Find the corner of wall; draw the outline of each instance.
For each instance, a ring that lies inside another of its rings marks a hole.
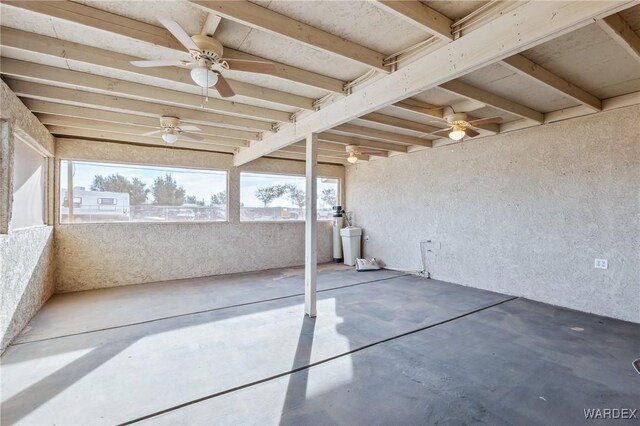
[[[52,185],[54,176],[51,167],[55,146],[53,137],[4,82],[0,82],[0,116],[2,123],[0,150],[0,283],[0,352],[4,351],[13,339],[54,292],[55,269],[53,229],[50,214],[47,217],[48,225],[11,231],[10,226],[14,190],[13,186],[14,142],[16,135],[35,145],[50,158],[47,186],[49,190],[48,208],[49,214],[53,208]]]

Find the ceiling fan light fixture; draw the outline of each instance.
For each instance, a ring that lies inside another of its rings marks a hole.
[[[192,79],[197,85],[201,87],[206,88],[210,87],[216,84],[218,80],[217,74],[212,71],[205,66],[199,66],[192,69],[190,74]]]
[[[176,142],[178,138],[176,134],[174,133],[168,132],[166,132],[162,134],[162,139],[167,143],[172,144]]]
[[[357,156],[352,152],[347,159],[348,162],[352,164],[356,163],[358,160]]]
[[[451,132],[449,134],[449,138],[455,141],[458,141],[464,138],[466,135],[464,126],[460,126],[454,125]]]

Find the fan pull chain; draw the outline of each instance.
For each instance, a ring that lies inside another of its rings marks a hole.
[[[209,78],[208,80],[209,74],[208,72],[207,75],[207,85],[206,89],[204,88],[202,89],[206,91],[206,96],[205,101],[208,102],[209,100],[208,93],[209,87],[210,87],[208,83],[209,83]]]

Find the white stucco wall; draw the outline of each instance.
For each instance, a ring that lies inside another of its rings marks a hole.
[[[54,140],[48,131],[20,101],[4,82],[0,82],[0,118],[2,119],[0,137],[0,353],[6,347],[50,296],[54,292],[53,226],[40,226],[15,230],[11,221],[13,190],[13,175],[15,138],[19,136],[30,143],[49,156],[53,156]],[[47,200],[49,213],[53,210],[53,198]],[[48,189],[52,189],[53,178],[48,180]],[[52,217],[48,214],[47,221]]]
[[[304,174],[304,162],[269,159],[261,159],[234,169],[231,155],[173,149],[59,139],[57,143],[56,159],[90,160],[224,169],[229,170],[229,223],[145,223],[65,224],[56,225],[55,240],[58,277],[57,291],[63,292],[150,282],[300,265],[304,263],[304,222],[254,223],[240,222],[239,177],[241,171]],[[320,262],[331,261],[331,222],[321,222],[318,231],[318,257]],[[319,165],[318,175],[344,179],[344,166]]]
[[[347,167],[347,207],[370,240],[364,244],[364,254],[382,259],[390,268],[421,269],[420,241],[433,240],[434,251],[426,256],[427,268],[433,278],[524,297],[552,304],[640,323],[640,121],[640,105],[605,113],[505,134]],[[609,269],[603,270],[594,268],[594,258],[609,259]]]

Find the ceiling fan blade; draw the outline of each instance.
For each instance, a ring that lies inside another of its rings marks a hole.
[[[200,136],[192,133],[182,131],[184,132],[181,132],[181,136],[184,136],[190,139],[197,141],[201,141],[204,139]]]
[[[364,155],[382,156],[386,156],[387,155],[385,151],[376,151],[362,150],[364,151],[360,151],[359,154]]]
[[[196,126],[192,125],[181,125],[180,128],[182,131],[195,132],[201,131],[201,129]]]
[[[465,129],[465,134],[469,137],[474,137],[479,135],[480,133],[470,128],[466,128],[468,129]]]
[[[162,130],[156,130],[142,134],[142,136],[154,136],[160,134],[161,134],[165,131],[161,129]]]
[[[141,60],[139,61],[130,61],[131,64],[138,67],[155,67],[176,66],[184,66],[183,62],[178,60]]]
[[[163,17],[159,17],[157,18],[164,27],[171,32],[172,35],[185,47],[189,50],[193,50],[200,51],[199,47],[195,43],[191,38],[178,23],[170,19]]]
[[[474,126],[486,124],[501,123],[503,118],[499,117],[490,117],[488,118],[477,119],[475,120],[469,121],[469,124]]]
[[[217,82],[214,86],[218,91],[222,97],[231,97],[235,96],[235,94],[231,87],[230,87],[228,83],[220,73],[217,73],[218,77],[218,81]]]
[[[269,74],[276,74],[277,70],[275,64],[270,62],[262,61],[239,60],[233,59],[223,59],[229,65],[229,69],[233,71],[239,71],[256,73]]]

